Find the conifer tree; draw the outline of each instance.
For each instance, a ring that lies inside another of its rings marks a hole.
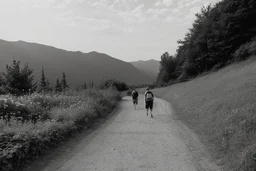
[[[62,91],[62,87],[61,83],[60,83],[58,78],[57,77],[55,88],[55,92],[61,92]]]
[[[95,88],[95,85],[93,81],[92,80],[89,84],[89,88]]]
[[[3,86],[4,84],[4,79],[2,73],[0,73],[0,86]]]
[[[86,80],[83,85],[81,86],[85,91],[87,89],[87,85]]]
[[[49,80],[46,79],[44,71],[44,69],[42,66],[42,75],[40,85],[40,90],[39,91],[44,93],[49,91],[50,89],[50,84]]]
[[[33,69],[32,71],[28,66],[28,64],[25,65],[23,69],[20,69],[20,61],[18,61],[14,60],[12,66],[6,65],[6,73],[4,73],[5,87],[6,90],[10,93],[16,95],[23,95],[29,93],[31,93],[35,91],[37,87],[37,83],[34,83]]]
[[[0,73],[0,96],[2,94],[6,94],[5,88],[4,87],[5,81],[3,77],[2,73]]]
[[[65,72],[63,72],[61,84],[63,92],[64,91],[65,92],[68,87],[67,83],[66,76]]]

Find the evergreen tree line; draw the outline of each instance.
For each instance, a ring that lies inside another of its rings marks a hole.
[[[69,88],[67,81],[65,72],[63,72],[62,77],[61,79],[57,78],[54,86],[51,86],[50,81],[46,78],[45,74],[44,67],[42,67],[42,72],[41,79],[38,86],[38,83],[34,81],[33,70],[28,67],[28,64],[25,65],[24,68],[20,68],[20,61],[18,61],[14,60],[12,64],[13,65],[6,65],[6,72],[2,74],[0,72],[0,94],[7,94],[9,93],[18,96],[32,93],[36,91],[40,93],[46,93],[53,92],[58,93],[67,91]],[[109,79],[103,82],[98,86],[92,81],[88,83],[85,81],[83,85],[81,85],[81,88],[84,89],[92,88],[105,89],[113,87],[117,89],[119,91],[123,91],[128,90],[128,87],[124,82],[118,81],[114,79]]]
[[[49,80],[46,78],[43,66],[42,69],[42,73],[41,80],[38,86],[38,83],[34,81],[33,70],[28,67],[28,64],[25,64],[24,68],[20,68],[20,61],[18,61],[14,60],[12,64],[13,65],[6,65],[6,72],[2,74],[0,74],[0,94],[5,94],[9,93],[18,96],[32,93],[36,91],[44,93],[51,92],[55,90],[55,92],[61,92],[66,91],[69,87],[67,83],[65,71],[63,73],[61,81],[57,78],[56,83],[54,87],[51,86]]]
[[[203,73],[221,68],[233,62],[244,60],[251,56],[256,55],[256,24],[255,20],[256,16],[256,0],[222,0],[222,1],[213,6],[203,7],[200,13],[196,14],[196,18],[192,26],[186,34],[184,39],[177,41],[179,45],[175,55],[170,55],[166,52],[161,56],[160,69],[157,80],[157,84],[160,85],[170,84],[176,82],[187,80]]]

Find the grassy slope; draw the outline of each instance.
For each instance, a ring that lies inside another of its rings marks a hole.
[[[231,65],[221,70],[195,79],[191,81],[170,86],[171,87],[162,88],[154,90],[155,94],[169,101],[176,106],[177,112],[177,117],[185,123],[198,134],[202,141],[207,146],[213,157],[219,165],[222,165],[224,170],[241,170],[252,171],[256,163],[253,163],[252,156],[256,151],[256,99],[256,59],[249,59],[249,60],[236,64]]]

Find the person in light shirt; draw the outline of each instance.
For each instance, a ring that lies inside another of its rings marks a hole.
[[[146,113],[148,117],[148,113],[150,109],[150,113],[152,119],[153,118],[153,114],[152,110],[153,112],[153,108],[154,96],[152,92],[151,92],[149,87],[147,87],[147,89],[145,93],[145,103]]]

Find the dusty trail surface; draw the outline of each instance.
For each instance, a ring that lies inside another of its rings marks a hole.
[[[191,131],[179,121],[175,119],[175,116],[169,103],[160,99],[156,99],[154,103],[154,119],[146,115],[142,95],[140,95],[137,111],[133,109],[130,97],[123,98],[118,109],[104,122],[95,130],[88,133],[83,133],[64,144],[49,155],[33,163],[23,171],[52,171],[56,170],[61,171],[147,171],[214,171],[219,170],[216,165],[209,160],[204,148],[198,140],[195,134]]]

